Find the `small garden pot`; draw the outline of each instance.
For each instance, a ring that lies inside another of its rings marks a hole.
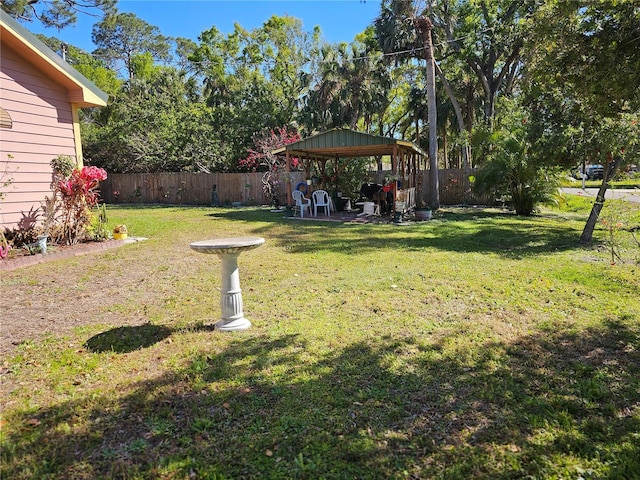
[[[116,240],[123,240],[127,238],[128,236],[128,230],[126,226],[127,225],[122,224],[116,226],[113,231],[113,238]]]
[[[416,209],[414,212],[416,221],[422,221],[431,220],[432,216],[432,210],[426,210],[424,209],[420,210]]]

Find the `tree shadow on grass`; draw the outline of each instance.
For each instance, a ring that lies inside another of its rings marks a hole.
[[[507,343],[490,341],[471,349],[462,340],[458,349],[447,338],[380,337],[313,353],[304,338],[293,334],[245,338],[231,337],[226,349],[219,354],[204,351],[193,353],[187,364],[144,382],[118,397],[83,395],[37,412],[27,411],[6,418],[3,478],[26,478],[27,473],[38,478],[138,478],[167,477],[300,479],[311,478],[403,478],[492,479],[572,477],[593,467],[597,478],[618,479],[636,478],[640,468],[638,393],[640,386],[640,335],[635,318],[619,318],[577,334],[567,331],[533,333]]]
[[[226,210],[208,214],[212,216],[251,223],[262,223],[252,231],[258,235],[269,235],[270,239],[278,241],[293,253],[325,251],[354,254],[391,248],[396,248],[411,251],[433,248],[444,251],[466,253],[493,253],[504,257],[518,259],[578,248],[579,233],[561,221],[546,216],[520,217],[510,212],[492,209],[468,208],[446,209],[437,215],[436,219],[428,222],[415,222],[401,226],[390,224],[360,224],[313,221],[306,222],[292,221],[276,214],[257,209]],[[286,225],[290,227],[283,232],[275,229],[276,225]]]
[[[435,249],[447,252],[495,254],[507,258],[520,259],[578,248],[576,232],[570,229],[549,225],[542,222],[521,224],[517,220],[498,223],[480,220],[472,224],[444,220],[431,222],[428,226],[418,225],[399,228],[393,227],[361,226],[345,226],[324,232],[314,231],[308,227],[306,231],[298,229],[298,235],[282,236],[281,241],[290,247],[290,252],[297,253],[324,251],[354,254],[380,251],[391,248],[407,251],[420,251],[426,249]]]
[[[270,211],[270,209],[259,207],[255,207],[253,208],[217,208],[210,212],[205,214],[207,217],[224,219],[237,221],[254,222],[258,222],[279,223],[288,221],[291,219],[286,218],[284,212],[279,212],[275,213]]]

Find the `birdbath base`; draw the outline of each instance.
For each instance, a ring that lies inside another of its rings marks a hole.
[[[243,317],[243,318],[235,320],[221,320],[215,324],[215,329],[222,331],[235,331],[247,329],[251,326],[251,322],[247,319]]]
[[[222,279],[220,304],[223,318],[214,325],[216,329],[222,331],[234,331],[248,329],[252,323],[244,317],[242,298],[237,260],[241,252],[259,247],[266,241],[260,237],[242,237],[238,238],[231,238],[208,240],[191,243],[190,248],[201,253],[218,255],[222,262]]]

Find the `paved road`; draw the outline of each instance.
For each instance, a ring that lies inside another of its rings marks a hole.
[[[623,199],[630,202],[636,203],[640,203],[640,189],[607,189],[605,196],[606,199]],[[579,195],[591,197],[596,197],[599,188],[588,188],[584,189],[580,188],[561,188],[562,192],[568,194]]]

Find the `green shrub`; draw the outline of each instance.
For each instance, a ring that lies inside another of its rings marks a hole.
[[[474,187],[475,192],[481,195],[493,195],[497,198],[501,198],[519,214],[527,216],[531,215],[539,204],[552,201],[556,195],[560,174],[558,170],[543,166],[528,152],[529,146],[523,130],[518,128],[509,131],[505,130],[497,131],[491,136],[494,147],[487,162],[481,166],[475,177]]]

